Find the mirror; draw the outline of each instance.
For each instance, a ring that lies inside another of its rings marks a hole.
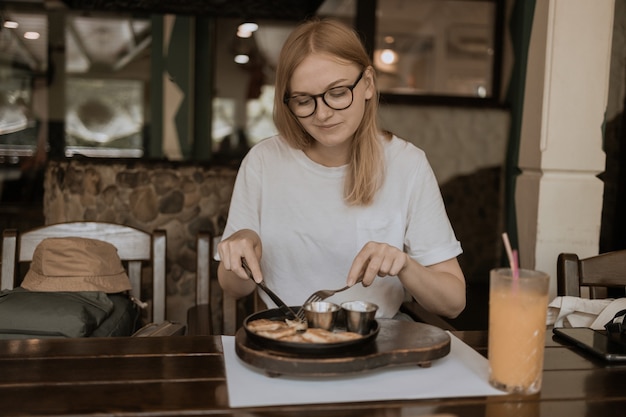
[[[493,95],[493,78],[492,73],[495,51],[493,26],[495,18],[495,3],[490,1],[466,1],[414,0],[410,2],[399,0],[378,1],[375,46],[373,57],[379,76],[380,88],[383,93],[458,96],[484,98]]]
[[[43,9],[4,10],[2,14],[2,30],[0,34],[0,50],[5,51],[0,62],[0,98],[0,153],[6,162],[16,161],[21,157],[31,157],[48,150],[47,123],[63,124],[64,156],[80,154],[87,156],[116,157],[141,157],[143,153],[143,129],[146,118],[145,93],[150,81],[150,58],[151,26],[149,18],[139,18],[126,14],[114,14],[84,15],[77,12],[56,13]],[[55,56],[47,56],[50,49]]]

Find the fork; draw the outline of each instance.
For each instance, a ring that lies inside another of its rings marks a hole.
[[[352,287],[353,286],[347,285],[341,288],[332,290],[328,289],[323,290],[319,290],[315,292],[309,296],[298,310],[295,316],[300,320],[304,320],[305,318],[304,306],[310,303],[314,302],[318,302],[326,299],[337,293],[344,291]],[[362,281],[363,276],[356,281],[354,285]]]

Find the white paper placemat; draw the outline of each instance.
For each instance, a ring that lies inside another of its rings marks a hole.
[[[368,372],[335,377],[298,377],[284,376],[273,378],[268,376],[260,369],[252,367],[239,359],[235,351],[235,341],[233,336],[222,336],[230,408],[240,407],[368,401],[501,395],[506,394],[490,386],[488,382],[488,361],[476,351],[451,334],[451,351],[446,357],[433,361],[431,367],[425,368],[414,366],[385,368]]]

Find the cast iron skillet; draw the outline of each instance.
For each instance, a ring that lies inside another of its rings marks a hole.
[[[285,315],[278,309],[269,309],[252,314],[244,320],[243,325],[248,340],[263,348],[289,353],[326,354],[340,352],[345,353],[352,349],[356,349],[368,344],[376,338],[380,330],[378,322],[374,321],[369,333],[358,339],[351,340],[333,343],[305,343],[284,341],[268,338],[257,334],[248,327],[248,323],[260,319],[267,319],[281,321],[285,320]],[[343,327],[340,319],[335,331],[344,331],[345,327]],[[300,307],[291,307],[295,311]]]

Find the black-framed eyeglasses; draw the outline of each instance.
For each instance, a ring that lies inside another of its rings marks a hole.
[[[317,107],[318,97],[321,97],[324,103],[333,110],[344,110],[351,106],[353,99],[353,90],[361,80],[364,74],[364,69],[359,75],[356,81],[350,86],[339,86],[331,88],[320,94],[314,95],[303,94],[291,96],[286,96],[283,100],[290,110],[296,117],[303,118],[309,117],[315,113]]]

